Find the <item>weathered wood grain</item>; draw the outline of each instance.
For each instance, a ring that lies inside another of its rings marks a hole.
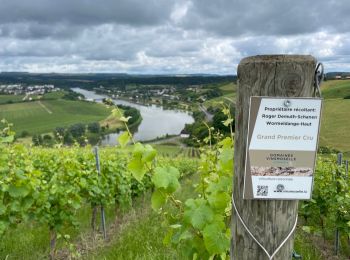
[[[292,55],[265,55],[250,57],[243,59],[238,66],[238,93],[236,102],[235,133],[235,144],[234,161],[235,159],[234,190],[233,195],[240,213],[245,222],[249,225],[251,231],[271,254],[279,245],[283,241],[290,231],[294,223],[298,207],[298,201],[278,200],[243,200],[243,189],[244,177],[245,155],[247,137],[249,104],[250,96],[311,97],[313,92],[313,79],[316,61],[312,56]],[[266,255],[247,233],[233,210],[232,217],[231,231],[233,237],[231,247],[231,259],[240,260],[252,260],[269,259]],[[274,259],[286,260],[291,258],[293,246],[293,236],[281,249]]]

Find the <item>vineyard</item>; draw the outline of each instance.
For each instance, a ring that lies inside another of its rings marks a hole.
[[[348,172],[348,161],[342,161],[341,154],[338,154],[338,158],[334,155],[325,157],[321,156],[317,161],[316,172],[314,176],[314,187],[311,201],[305,201],[300,205],[299,216],[301,216],[303,225],[302,229],[306,232],[316,234],[321,238],[322,242],[331,241],[335,245],[333,251],[337,254],[342,250],[344,255],[350,256],[350,184]]]
[[[0,230],[1,236],[9,236],[8,230],[16,230],[16,226],[25,223],[37,223],[45,225],[50,233],[50,256],[54,259],[57,239],[64,237],[63,230],[69,227],[78,227],[77,212],[88,205],[91,209],[91,227],[95,230],[96,214],[97,206],[109,207],[113,205],[118,211],[131,206],[133,198],[140,196],[152,187],[151,176],[147,173],[142,179],[136,180],[127,168],[129,154],[111,148],[102,149],[99,155],[101,163],[101,176],[97,174],[95,157],[91,147],[79,148],[80,147],[71,148],[57,147],[56,149],[30,148],[18,144],[8,145],[14,136],[8,135],[1,138],[1,155],[0,159],[1,181],[2,186],[0,212],[1,217],[0,224]],[[173,160],[161,157],[157,159],[158,167],[175,167],[181,171],[179,178],[194,172],[196,167],[196,162],[185,158]],[[144,153],[144,162],[151,162],[156,154],[149,150]]]
[[[108,218],[118,219],[120,212],[131,207],[137,198],[149,198],[155,215],[162,223],[161,227],[166,234],[161,238],[165,247],[170,247],[183,257],[199,259],[229,259],[230,231],[232,181],[233,173],[233,139],[216,134],[205,140],[206,144],[198,150],[188,149],[185,155],[182,150],[174,156],[158,155],[152,146],[134,142],[133,146],[127,146],[128,142],[133,142],[131,134],[126,132],[119,137],[120,146],[100,149],[98,156],[99,162],[96,162],[96,155],[91,147],[64,147],[58,144],[55,148],[28,147],[13,143],[14,133],[7,127],[1,132],[0,147],[1,195],[0,216],[0,234],[4,239],[21,230],[25,226],[34,234],[38,226],[47,230],[47,256],[51,259],[59,258],[58,251],[68,247],[68,258],[84,258],[84,253],[75,248],[74,239],[67,230],[79,230],[81,211],[85,212],[89,216],[90,230],[94,233],[100,233],[98,213],[101,209],[106,209]],[[299,236],[308,235],[323,238],[323,245],[333,244],[336,239],[342,255],[349,255],[350,219],[350,199],[348,174],[345,164],[336,165],[336,156],[326,155],[318,159],[312,200],[301,203],[299,215],[303,217],[300,221]],[[1,258],[16,259],[16,252],[6,251],[6,247],[0,247]],[[185,198],[181,193],[182,187],[187,181],[193,189]],[[233,121],[227,110],[228,119],[225,124],[230,125]],[[298,245],[301,251],[308,254]],[[151,191],[151,197],[146,196]],[[196,159],[199,153],[201,158]]]

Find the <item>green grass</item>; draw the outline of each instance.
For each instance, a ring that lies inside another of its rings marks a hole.
[[[181,154],[181,150],[182,150],[180,146],[172,145],[160,145],[162,144],[153,145],[151,144],[157,151],[159,155],[165,156],[169,156],[173,157],[179,155],[180,152]]]
[[[15,260],[23,259],[27,260],[48,259],[49,251],[49,246],[50,240],[48,227],[44,225],[36,223],[24,224],[20,225],[15,229],[10,229],[0,241],[0,259]],[[64,228],[62,233],[70,235],[71,239],[71,243],[77,242],[80,239],[89,236],[91,232],[90,222],[91,220],[91,208],[87,205],[78,212],[78,220],[79,226],[77,229],[71,228]],[[114,221],[114,210],[111,206],[106,212],[106,222],[108,226]],[[66,252],[67,246],[60,238],[57,242],[58,255],[62,254],[62,252]],[[101,219],[97,216],[97,222]]]
[[[24,95],[0,95],[0,104],[6,104],[10,102],[14,103],[19,102],[21,102],[24,97]]]
[[[63,97],[66,93],[65,91],[55,91],[57,92],[53,92],[45,93],[43,97],[45,99],[59,99]]]
[[[320,137],[320,145],[335,148],[343,152],[350,152],[350,138],[349,134],[350,126],[350,99],[333,99],[331,100],[324,100]]]
[[[111,244],[87,255],[87,259],[95,260],[99,259],[114,260],[124,259],[126,260],[143,259],[147,260],[160,259],[186,259],[186,258],[180,245],[176,250],[163,244],[163,240],[165,236],[166,229],[162,227],[162,217],[153,211],[150,206],[150,197],[148,194],[143,202],[139,200],[134,207],[127,224],[126,222],[122,228],[121,233],[113,238]],[[198,175],[195,174],[182,180],[182,185],[180,190],[176,192],[176,197],[183,199],[194,196],[194,192],[193,183],[198,180]]]
[[[294,248],[297,254],[301,255],[303,260],[318,260],[323,259],[321,254],[318,249],[314,246],[310,240],[310,236],[300,229],[297,229],[294,242]]]
[[[50,100],[44,101],[27,102],[21,103],[0,105],[0,119],[4,118],[8,121],[14,124],[14,130],[19,133],[25,130],[29,132],[30,134],[51,132],[55,127],[62,126],[68,126],[77,123],[88,123],[103,120],[109,116],[111,110],[100,104],[80,101],[56,100]]]
[[[191,158],[199,158],[200,154],[199,150],[198,148],[190,147],[182,147],[178,145],[174,144],[175,145],[161,144],[151,144],[157,151],[159,155],[166,157],[173,157],[181,156]]]
[[[176,250],[166,247],[163,243],[163,239],[165,235],[165,229],[161,227],[162,218],[147,205],[150,202],[146,202],[143,204],[138,206],[128,214],[128,220],[122,224],[120,234],[115,234],[115,236],[110,244],[95,251],[92,251],[85,259],[97,260],[102,259],[119,260],[154,259],[180,259]],[[150,199],[148,195],[147,199]]]
[[[228,83],[230,84],[227,84],[220,86],[220,89],[223,93],[225,95],[233,93],[235,93],[237,89],[237,85],[233,83]]]
[[[0,95],[0,105],[3,104],[15,103],[22,102],[25,95]],[[57,92],[52,92],[44,94],[42,98],[43,99],[58,99],[62,98],[65,94],[65,91],[55,91]],[[31,96],[33,95],[29,96],[35,100],[39,99],[37,95]]]
[[[328,99],[333,99],[338,98],[342,99],[346,96],[350,96],[350,80],[328,80],[330,81],[326,81],[321,85],[322,93],[323,98]]]
[[[233,83],[230,83],[222,85],[218,88],[222,91],[223,95],[218,97],[207,100],[202,104],[207,108],[211,106],[216,107],[218,106],[223,102],[227,104],[228,103],[235,103],[237,89],[237,85]]]
[[[218,97],[208,100],[203,103],[206,108],[210,107],[211,106],[215,107],[220,105],[220,103],[226,103],[224,104],[232,103],[230,104],[235,103],[236,96],[236,92],[235,92],[228,94]]]
[[[322,119],[320,137],[320,146],[326,146],[337,149],[343,152],[347,159],[350,155],[350,140],[349,136],[350,122],[349,118],[350,104],[350,99],[344,99],[345,96],[350,96],[350,80],[329,80],[322,83],[321,88],[322,92],[322,96],[324,99],[322,115]]]

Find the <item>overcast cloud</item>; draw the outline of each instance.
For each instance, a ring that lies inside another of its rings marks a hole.
[[[311,54],[325,64],[326,71],[350,71],[350,0],[320,0],[316,1],[302,0],[214,0],[105,0],[101,1],[91,0],[0,0],[0,71],[61,72],[73,73],[78,72],[152,73],[156,74],[173,73],[204,73],[235,74],[237,65],[242,57],[260,54]]]

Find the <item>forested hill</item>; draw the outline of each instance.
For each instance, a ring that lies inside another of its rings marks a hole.
[[[78,87],[92,88],[101,85],[105,87],[124,87],[129,84],[152,85],[176,85],[180,86],[197,85],[217,83],[231,82],[236,80],[236,76],[230,75],[223,75],[225,76],[215,75],[198,74],[192,75],[140,75],[122,74],[114,73],[68,74],[49,73],[43,74],[20,72],[2,72],[0,75],[0,84],[53,84],[57,87],[65,88]]]

